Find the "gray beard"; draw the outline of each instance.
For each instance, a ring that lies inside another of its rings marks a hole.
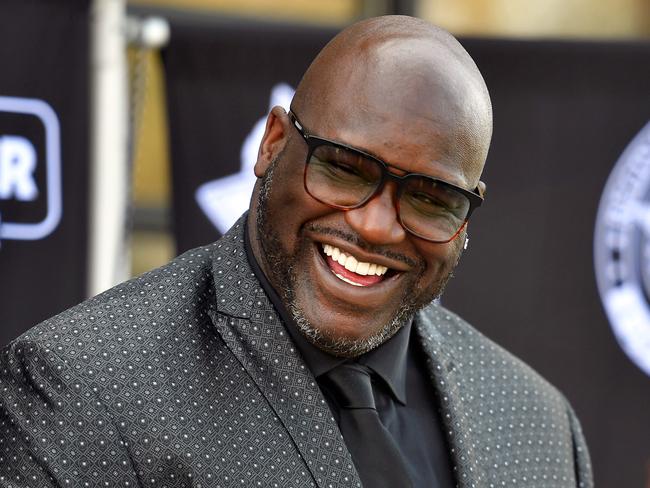
[[[320,349],[335,356],[350,358],[359,356],[379,346],[392,337],[402,326],[407,324],[418,310],[423,308],[440,296],[452,274],[451,270],[446,276],[441,277],[430,293],[418,294],[414,286],[407,286],[401,300],[402,304],[393,317],[377,334],[364,339],[335,338],[323,333],[306,318],[295,297],[296,272],[294,263],[298,260],[297,253],[308,245],[303,239],[303,244],[297,246],[298,251],[293,255],[283,249],[279,234],[271,224],[272,220],[269,215],[268,202],[272,188],[273,175],[282,152],[271,164],[262,178],[257,204],[256,226],[260,247],[268,264],[267,268],[272,275],[268,277],[278,293],[301,333],[314,345]],[[421,265],[419,274],[413,283],[418,283],[424,271],[424,265]],[[458,259],[452,269],[456,266]]]
[[[313,344],[321,349],[335,356],[349,358],[353,358],[363,354],[379,346],[389,339],[404,325],[408,323],[417,310],[408,306],[399,310],[392,320],[387,324],[376,334],[367,338],[354,340],[350,339],[329,337],[324,334],[313,326],[304,316],[300,308],[296,304],[294,299],[289,304],[289,309],[295,323],[304,336]]]

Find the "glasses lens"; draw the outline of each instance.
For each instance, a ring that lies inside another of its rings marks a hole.
[[[356,152],[332,145],[322,144],[313,149],[307,163],[305,178],[306,189],[312,196],[325,203],[341,207],[354,207],[370,196],[375,190],[381,181],[382,175],[382,167],[376,162]]]
[[[400,217],[403,225],[412,232],[427,239],[443,242],[452,238],[464,224],[470,207],[470,203],[467,197],[453,188],[435,180],[419,176],[407,177],[403,184],[403,189],[400,196]]]

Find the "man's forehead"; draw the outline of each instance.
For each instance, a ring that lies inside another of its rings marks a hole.
[[[441,129],[457,123],[470,124],[478,120],[483,112],[488,112],[482,79],[476,80],[477,75],[466,64],[435,39],[406,37],[401,39],[392,37],[363,45],[363,49],[350,49],[324,60],[311,67],[306,86],[301,83],[293,106],[307,122],[314,111],[321,119],[323,114],[338,112],[335,117],[358,115],[365,118],[386,112],[391,119],[412,120],[429,120],[439,125]],[[301,92],[308,92],[308,97],[302,96]]]
[[[324,101],[345,95],[371,96],[378,93],[384,96],[405,98],[428,96],[433,97],[445,91],[461,90],[466,86],[471,86],[476,76],[466,64],[464,59],[458,57],[436,39],[409,36],[376,39],[372,42],[334,47],[327,55],[318,58],[310,68],[298,89],[298,99],[303,91],[311,95],[317,93],[317,97],[311,96],[311,105],[319,99]]]

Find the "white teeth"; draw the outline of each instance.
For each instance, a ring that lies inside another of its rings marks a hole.
[[[359,262],[355,271],[358,274],[363,275],[367,275],[368,270],[370,266],[370,264],[366,262]]]
[[[355,272],[357,267],[358,262],[353,256],[349,256],[346,260],[344,265],[346,269],[350,271]]]
[[[378,264],[358,261],[355,257],[348,255],[343,252],[338,248],[328,244],[321,244],[326,255],[331,256],[333,260],[337,262],[348,270],[361,275],[375,275],[382,276],[387,272],[388,268]],[[351,283],[357,285],[359,284],[353,283]]]

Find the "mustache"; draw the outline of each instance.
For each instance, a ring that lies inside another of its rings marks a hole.
[[[322,226],[317,224],[310,223],[305,226],[305,229],[316,233],[338,237],[368,252],[384,256],[385,257],[402,262],[413,268],[418,267],[422,267],[423,264],[403,254],[392,251],[382,246],[378,246],[370,244],[357,235],[337,229]]]

